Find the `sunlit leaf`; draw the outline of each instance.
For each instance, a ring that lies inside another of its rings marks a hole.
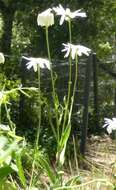
[[[18,154],[17,153],[16,159],[16,163],[18,170],[18,174],[22,184],[25,188],[26,185],[26,179],[24,173],[23,166],[22,168],[21,156]]]
[[[6,177],[13,171],[11,167],[9,166],[3,166],[5,167],[1,167],[0,170],[0,181],[4,179]]]

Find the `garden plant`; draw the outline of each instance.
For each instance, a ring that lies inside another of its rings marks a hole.
[[[5,84],[0,91],[0,189],[3,190],[7,189],[11,190],[20,189],[32,190],[43,189],[58,190],[91,189],[93,188],[99,190],[104,186],[107,189],[116,189],[115,184],[106,178],[96,178],[85,182],[82,178],[78,168],[78,163],[75,140],[73,137],[74,158],[77,170],[75,175],[66,177],[65,165],[66,163],[66,153],[68,141],[70,137],[72,127],[71,125],[71,121],[77,85],[78,75],[78,67],[79,57],[83,55],[88,56],[92,53],[91,49],[79,44],[73,43],[72,38],[73,35],[72,30],[72,23],[74,19],[78,23],[78,18],[86,20],[87,14],[81,9],[72,12],[69,8],[64,8],[61,4],[56,7],[52,7],[38,14],[37,19],[37,24],[45,33],[45,37],[47,53],[46,57],[34,57],[22,56],[26,61],[26,68],[28,72],[34,71],[35,80],[37,76],[37,87],[23,87],[20,85],[7,91]],[[60,16],[59,26],[62,31],[62,26],[66,21],[66,25],[68,28],[68,33],[69,39],[67,43],[61,43],[62,49],[61,54],[64,54],[64,62],[68,61],[69,72],[68,74],[69,78],[67,83],[68,89],[67,94],[63,97],[63,101],[61,102],[56,89],[56,78],[53,68],[53,59],[51,55],[51,48],[49,38],[49,28],[56,24],[55,18]],[[13,99],[19,99],[22,93],[28,100],[32,94],[36,93],[38,101],[38,124],[34,141],[34,145],[26,140],[24,136],[20,136],[16,134],[17,125],[12,121],[10,112],[12,105],[11,103]],[[51,102],[47,101],[45,103],[48,121],[51,128],[52,135],[54,139],[56,147],[54,154],[54,163],[51,163],[51,160],[45,151],[41,144],[40,137],[41,132],[43,115],[42,110],[42,106],[44,93],[42,91],[41,84],[42,82],[41,71],[45,69],[50,73],[50,78],[52,89],[51,96]],[[111,120],[106,119],[104,127],[107,127],[108,134],[109,133],[116,129],[116,119],[114,118]],[[0,52],[0,64],[5,64],[4,54]],[[75,64],[75,70],[74,81],[72,81],[72,65]],[[2,118],[4,111],[5,119]],[[72,87],[72,82],[73,84],[73,90]]]

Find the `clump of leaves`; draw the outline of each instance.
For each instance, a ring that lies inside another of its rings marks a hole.
[[[13,131],[11,131],[8,125],[6,125],[0,124],[0,187],[2,187],[2,189],[6,188],[6,183],[9,184],[9,183],[15,187],[12,189],[16,189],[15,182],[14,184],[12,179],[11,174],[15,172],[15,173],[19,175],[16,176],[20,179],[20,183],[24,186],[26,185],[26,180],[24,174],[23,168],[22,166],[21,157],[24,146],[24,140],[22,137],[18,136],[15,134],[15,130]]]

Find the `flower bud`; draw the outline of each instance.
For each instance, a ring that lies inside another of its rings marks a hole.
[[[51,14],[51,9],[50,8],[45,11],[39,14],[38,15],[37,20],[37,24],[41,26],[44,26],[48,27],[54,24],[54,16],[52,12]]]

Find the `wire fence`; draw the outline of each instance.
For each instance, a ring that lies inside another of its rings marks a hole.
[[[80,149],[82,154],[86,153],[85,152],[88,127],[89,107],[91,105],[93,106],[94,124],[94,130],[99,133],[101,129],[101,127],[99,123],[100,111],[100,94],[101,88],[100,84],[99,77],[101,70],[104,74],[105,75],[109,75],[109,76],[114,82],[115,84],[116,80],[116,74],[115,70],[109,69],[107,65],[103,63],[98,60],[95,53],[93,53],[87,58],[80,58],[78,64],[78,78],[77,82],[75,98],[72,118],[72,122],[75,123],[77,129],[79,125],[80,126],[81,136],[81,142]],[[64,96],[67,96],[68,88],[69,71],[68,60],[65,63],[64,60],[52,60],[53,65],[53,69],[55,81],[55,89],[58,95],[60,101],[62,104]],[[20,64],[21,66],[21,73],[20,77],[21,79],[22,87],[28,87],[32,86],[37,87],[37,77],[33,70],[27,70],[26,66],[27,60],[26,60],[22,57]],[[50,74],[50,71],[46,69],[42,70],[41,71],[41,90],[44,95],[44,96],[48,97],[51,102],[52,102],[52,86]],[[19,113],[20,117],[20,122],[23,121],[23,117],[26,117],[26,112],[24,112],[25,103],[25,99],[26,99],[24,95],[21,95],[20,98],[20,106],[19,104],[20,109]],[[114,114],[116,117],[116,85],[112,86],[111,92],[113,92],[113,104]],[[73,88],[74,83],[75,71],[75,62],[72,62],[72,76],[71,93]],[[26,126],[25,122],[22,126]],[[105,80],[102,82],[105,84]],[[28,117],[26,119],[28,122]],[[105,85],[104,86],[103,88],[105,89]],[[81,116],[80,118],[80,114],[81,112]],[[29,103],[32,104],[32,102]],[[27,124],[30,125],[30,123]]]

